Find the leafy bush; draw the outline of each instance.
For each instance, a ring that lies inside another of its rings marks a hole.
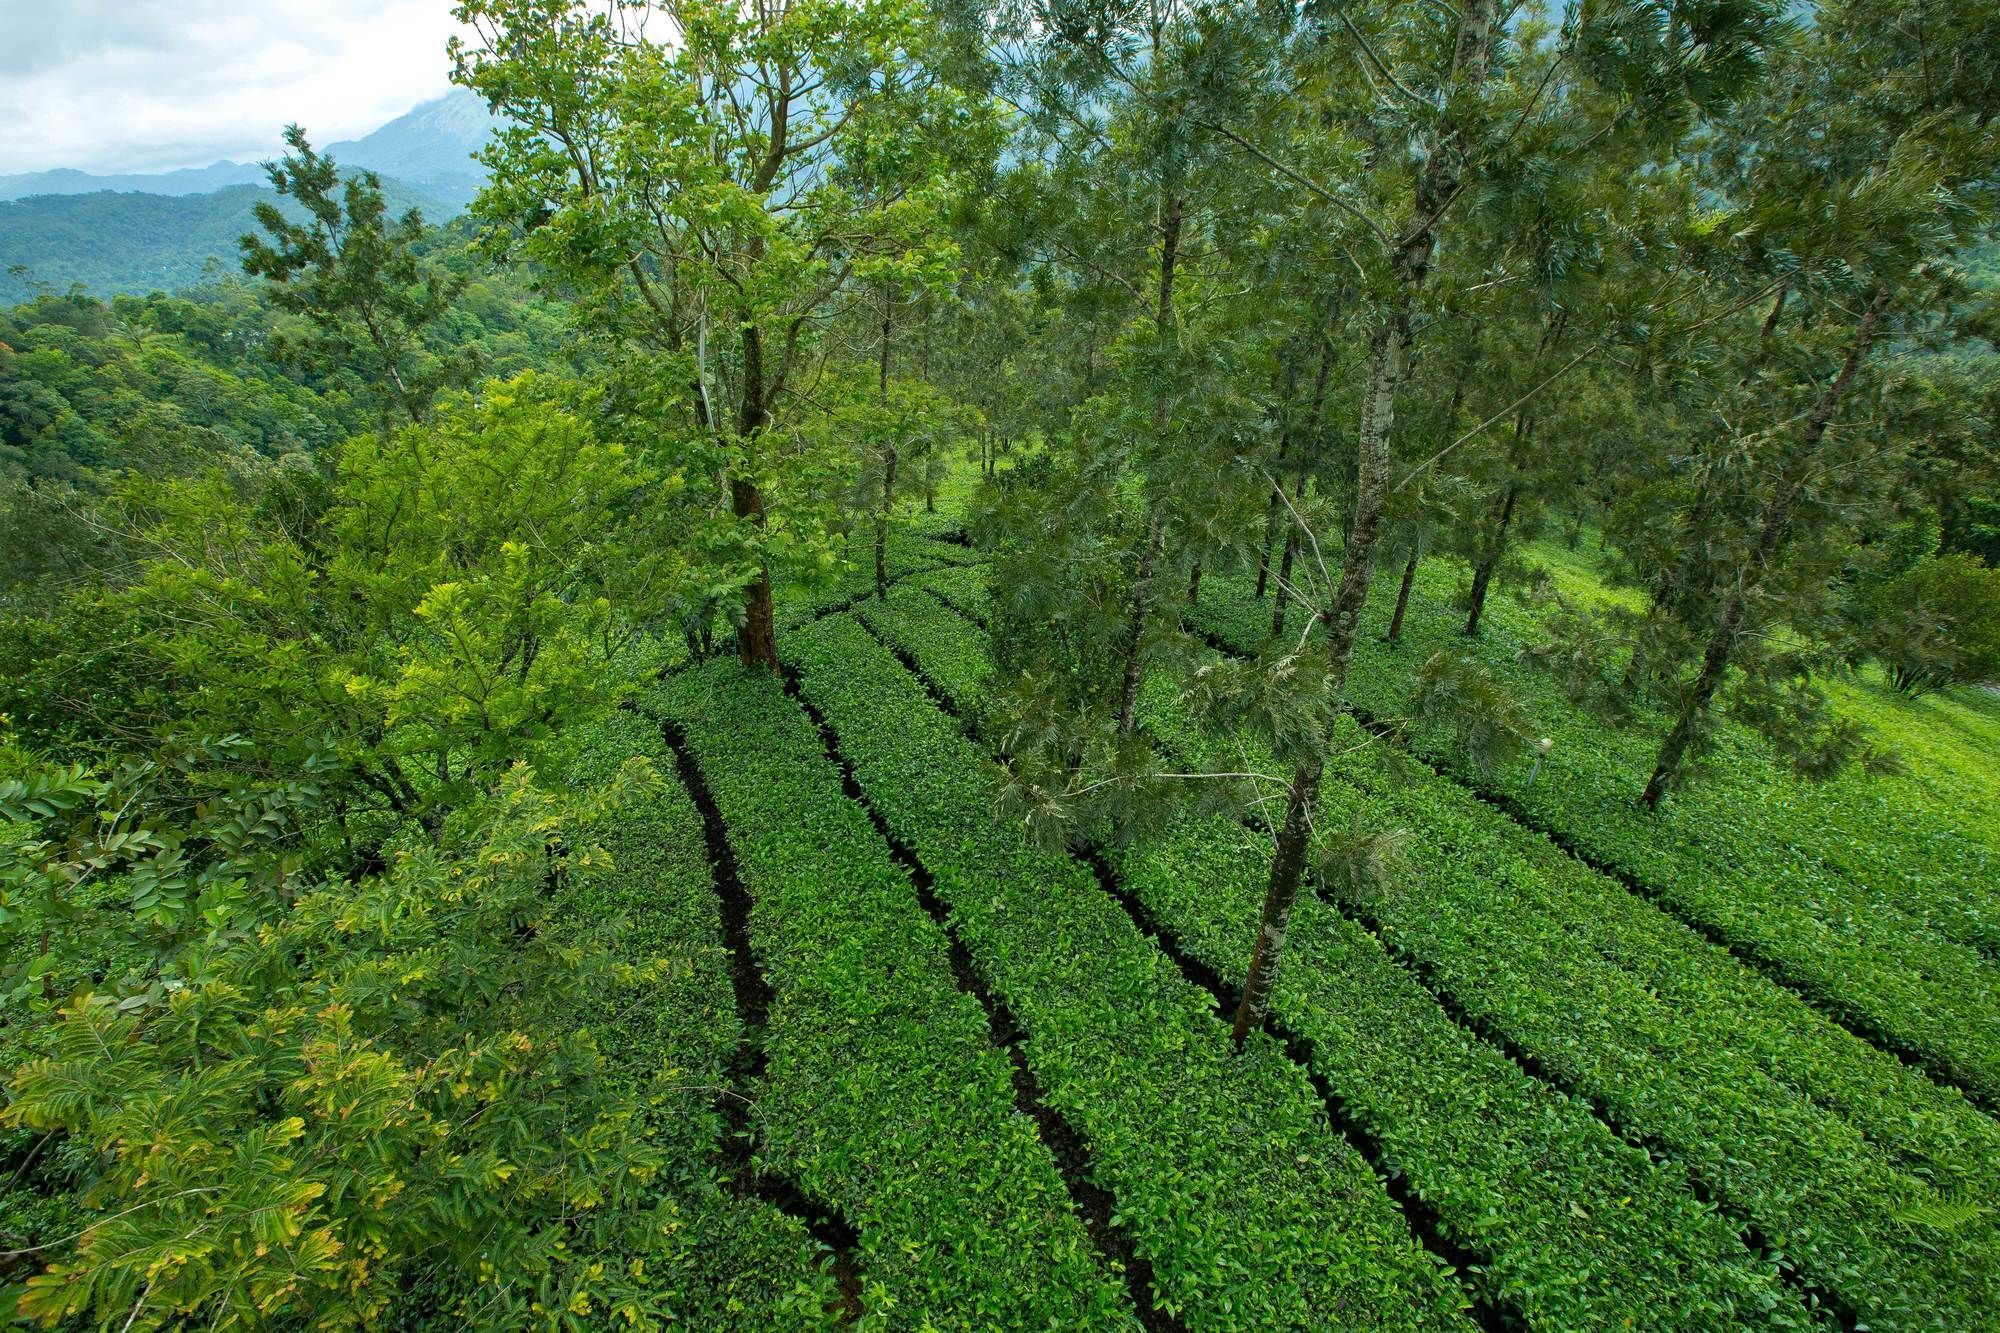
[[[1869,648],[1883,662],[1895,687],[1913,696],[1953,684],[1976,683],[2000,677],[2000,570],[1989,568],[1975,556],[1961,553],[1927,558],[1875,590],[1869,601],[1869,618],[1862,628]]]
[[[219,941],[164,1005],[136,1011],[86,991],[65,1006],[53,1052],[14,1074],[8,1125],[66,1132],[93,1149],[96,1171],[81,1193],[88,1220],[79,1235],[44,1241],[49,1269],[29,1282],[22,1310],[47,1322],[175,1317],[255,1323],[304,1308],[328,1323],[445,1319],[494,1327],[601,1307],[657,1316],[662,1300],[643,1276],[645,1258],[680,1244],[653,1213],[660,1152],[633,1132],[633,1104],[606,1079],[603,1056],[573,1015],[614,989],[642,995],[658,981],[655,968],[618,965],[597,942],[550,930],[580,885],[609,868],[587,836],[643,789],[644,769],[626,769],[603,791],[555,796],[516,768],[490,798],[467,804],[445,824],[440,845],[418,844],[381,875],[315,886],[265,928]]]

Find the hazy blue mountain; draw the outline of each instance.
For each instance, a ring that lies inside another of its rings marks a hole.
[[[151,174],[97,175],[64,169],[0,177],[0,304],[25,300],[39,283],[61,291],[78,282],[97,295],[167,290],[196,281],[211,258],[235,267],[238,236],[254,229],[253,202],[276,197],[265,186],[262,166],[224,161],[206,167]],[[483,171],[471,157],[490,135],[494,121],[479,98],[463,89],[420,106],[360,139],[320,145],[342,168],[366,168],[380,175],[393,212],[419,206],[428,220],[442,222],[463,210],[483,183]]]
[[[30,297],[38,284],[61,291],[78,282],[98,296],[168,290],[198,282],[211,258],[233,270],[238,263],[237,237],[255,230],[254,202],[280,198],[265,187],[237,185],[219,191],[181,196],[128,192],[38,196],[0,203],[0,304],[12,304]],[[453,210],[398,181],[384,179],[384,191],[393,213],[417,206],[429,217],[443,218]],[[286,200],[280,206],[296,214],[296,207]]]
[[[92,174],[68,167],[0,177],[0,200],[10,200],[39,195],[72,195],[111,191],[138,191],[167,196],[180,196],[207,193],[237,185],[261,183],[266,177],[260,165],[222,160],[208,166],[158,173]]]
[[[452,215],[464,209],[484,183],[485,171],[472,157],[483,146],[498,123],[475,93],[458,88],[445,96],[423,104],[360,139],[329,144],[323,150],[344,166],[365,168],[401,182],[446,205]],[[442,214],[433,220],[442,221],[450,214]]]
[[[465,89],[456,89],[445,96],[423,104],[360,139],[317,145],[343,166],[365,168],[401,181],[455,212],[463,210],[483,182],[483,171],[471,157],[485,142],[495,122],[479,98]],[[80,195],[111,191],[173,196],[204,194],[240,185],[260,185],[267,179],[261,164],[222,161],[203,167],[156,173],[94,174],[67,168],[0,176],[0,200],[15,200],[40,195]]]

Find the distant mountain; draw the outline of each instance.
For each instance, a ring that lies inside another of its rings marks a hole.
[[[478,96],[466,89],[456,89],[443,97],[423,104],[361,139],[327,145],[323,150],[342,166],[365,168],[401,182],[446,205],[451,212],[432,219],[439,222],[465,209],[485,182],[485,171],[472,157],[486,142],[500,123]]]
[[[301,214],[297,207],[265,187],[235,184],[219,191],[186,195],[122,192],[38,196],[0,203],[0,304],[13,304],[31,297],[39,284],[61,291],[78,282],[97,296],[171,290],[198,282],[211,258],[233,271],[238,261],[237,237],[257,229],[252,208],[259,199],[277,202],[287,213]],[[384,179],[384,192],[393,213],[419,206],[427,217],[444,217],[453,210],[395,180]]]
[[[483,169],[472,159],[498,123],[475,93],[457,88],[441,98],[422,104],[360,139],[317,145],[343,167],[364,168],[404,182],[457,212],[467,206],[484,181]],[[94,174],[68,168],[0,176],[0,201],[41,195],[72,195],[114,191],[179,196],[208,193],[240,184],[262,185],[267,177],[261,164],[222,160],[208,166],[156,173]]]
[[[144,192],[171,197],[207,193],[237,185],[261,183],[267,178],[261,166],[222,160],[205,167],[184,169],[161,173],[137,173],[98,175],[67,167],[0,177],[0,200],[11,200],[40,195],[75,195],[107,191]]]
[[[257,198],[272,198],[261,165],[220,161],[206,167],[147,174],[95,175],[67,168],[0,177],[0,303],[24,300],[38,282],[61,290],[78,281],[98,295],[166,290],[198,280],[211,256],[234,268],[237,237],[255,227],[252,208]],[[442,222],[464,210],[484,182],[483,170],[472,156],[486,142],[497,122],[473,93],[460,89],[412,110],[360,139],[320,146],[343,168],[364,168],[380,174],[393,212],[420,206],[428,220]],[[17,265],[27,268],[25,277],[8,272]]]

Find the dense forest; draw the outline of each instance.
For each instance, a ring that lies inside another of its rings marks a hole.
[[[290,127],[234,261],[144,297],[29,281],[0,329],[0,1303],[38,1327],[1992,1329],[2000,1297],[2000,7],[1989,0],[1622,0],[1273,5],[1219,0],[457,0],[462,33],[439,58],[497,120],[470,213],[444,219]]]

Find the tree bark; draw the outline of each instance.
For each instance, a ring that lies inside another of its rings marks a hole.
[[[1129,605],[1126,649],[1117,728],[1119,736],[1129,735],[1134,728],[1137,697],[1142,679],[1141,656],[1146,621],[1150,610],[1151,590],[1155,567],[1160,557],[1163,543],[1163,528],[1156,512],[1148,524],[1148,536],[1136,577]]]
[[[1202,563],[1198,558],[1192,564],[1187,594],[1187,601],[1190,606],[1197,605],[1203,569]]]
[[[1384,640],[1392,646],[1399,644],[1406,611],[1420,557],[1419,551],[1413,547],[1405,564],[1391,621]]]
[[[1480,623],[1492,579],[1504,552],[1506,536],[1517,502],[1519,483],[1517,479],[1509,481],[1496,522],[1495,535],[1474,569],[1469,601],[1468,615],[1463,632],[1468,636],[1477,636],[1480,631]]]
[[[1331,339],[1322,337],[1321,354],[1304,429],[1298,437],[1299,457],[1293,490],[1295,498],[1303,499],[1307,472],[1323,409],[1331,359]],[[1284,631],[1291,574],[1298,549],[1299,534],[1296,519],[1285,523],[1286,536],[1281,558],[1278,582],[1274,597],[1272,638],[1282,637]],[[1282,503],[1282,494],[1273,497]]]
[[[882,462],[883,471],[880,506],[876,518],[874,538],[875,587],[878,600],[886,600],[886,537],[893,500],[893,491],[898,454],[892,439],[885,437]],[[878,390],[886,415],[891,352],[893,287],[885,281],[880,328]]]
[[[1134,725],[1136,701],[1142,678],[1141,654],[1146,621],[1151,607],[1153,576],[1162,552],[1163,526],[1157,507],[1149,501],[1146,542],[1130,595],[1126,648],[1117,731],[1120,736],[1129,735]],[[1156,332],[1163,342],[1172,327],[1174,307],[1174,284],[1182,222],[1182,202],[1178,195],[1163,188],[1160,208],[1161,248],[1156,311]],[[1163,400],[1154,410],[1154,428],[1164,435],[1168,422]]]
[[[1297,371],[1295,358],[1288,354],[1284,359],[1284,415],[1269,498],[1263,539],[1259,551],[1254,597],[1261,601],[1266,594],[1272,547],[1276,541],[1283,503],[1283,487],[1282,476],[1291,445],[1292,427],[1291,423],[1292,403],[1297,387]]]
[[[1292,782],[1286,817],[1277,840],[1269,877],[1265,905],[1232,1032],[1232,1044],[1240,1052],[1251,1029],[1262,1025],[1276,981],[1278,960],[1282,957],[1310,843],[1309,813],[1316,803],[1324,764],[1316,754],[1300,764]]]
[[[775,647],[775,613],[768,566],[760,557],[758,572],[747,593],[744,624],[738,638],[739,658],[746,667],[765,669],[777,675],[780,670]],[[743,396],[738,432],[747,446],[768,424],[761,330],[754,324],[745,324],[741,336],[744,363],[742,368]],[[766,525],[766,504],[759,485],[747,477],[730,478],[732,513],[740,519],[748,519],[761,531]]]
[[[1275,590],[1273,594],[1273,614],[1270,634],[1273,639],[1281,638],[1285,632],[1292,572],[1298,547],[1298,536],[1294,525],[1287,523]],[[1294,494],[1303,497],[1304,476],[1302,470],[1295,479]]]
[[[1493,534],[1475,567],[1464,634],[1476,637],[1492,580],[1505,553],[1507,537],[1518,499],[1536,420],[1530,411],[1516,416],[1509,451],[1509,479]],[[1531,380],[1555,340],[1559,337],[1565,319],[1559,310],[1546,316],[1529,371]]]
[[[1369,367],[1362,398],[1355,502],[1340,582],[1331,608],[1325,648],[1330,689],[1343,691],[1371,578],[1374,549],[1380,535],[1390,467],[1390,434],[1410,342],[1415,301],[1427,278],[1442,211],[1459,189],[1463,167],[1462,127],[1448,123],[1417,179],[1412,227],[1397,249],[1393,265],[1399,284],[1384,321],[1371,338]],[[1310,834],[1310,821],[1323,769],[1323,750],[1313,750],[1296,766],[1273,860],[1258,935],[1232,1036],[1239,1051],[1250,1030],[1263,1026],[1303,873]],[[1484,82],[1490,54],[1494,0],[1463,0],[1449,86],[1470,95]]]
[[[886,600],[886,537],[899,454],[893,445],[885,446],[881,508],[878,512],[875,528],[874,553],[876,593],[878,600]]]

